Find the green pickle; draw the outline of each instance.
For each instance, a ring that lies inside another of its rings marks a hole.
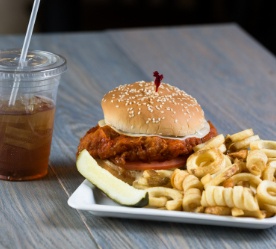
[[[78,156],[76,162],[77,168],[81,175],[82,175],[94,185],[107,195],[111,199],[119,204],[124,206],[139,207],[143,207],[147,205],[149,201],[148,192],[145,190],[137,189],[133,187],[121,180],[117,178],[97,164],[96,160],[91,156],[87,150],[82,150]]]

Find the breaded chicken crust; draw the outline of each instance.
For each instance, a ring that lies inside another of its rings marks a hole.
[[[187,158],[187,156],[193,152],[193,147],[204,142],[217,135],[217,130],[210,121],[210,132],[205,137],[201,138],[191,137],[184,140],[178,140],[162,138],[157,136],[149,136],[133,137],[120,134],[108,126],[101,127],[97,125],[89,130],[87,132],[80,140],[78,148],[77,155],[85,148],[93,158],[98,159],[106,159],[111,161],[117,165],[122,166],[128,162],[147,162],[156,161],[160,162],[181,157]]]

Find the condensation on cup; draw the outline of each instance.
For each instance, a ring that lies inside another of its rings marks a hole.
[[[0,179],[13,181],[32,180],[41,178],[47,174],[51,145],[56,105],[57,92],[61,76],[67,68],[66,59],[59,55],[44,51],[35,50],[28,52],[23,68],[18,66],[21,50],[2,50],[0,53]],[[10,98],[15,86],[14,82],[17,82],[16,96],[11,104]]]

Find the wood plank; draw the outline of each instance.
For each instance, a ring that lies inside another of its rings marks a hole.
[[[80,214],[66,205],[68,197],[54,173],[51,169],[48,175],[41,180],[25,182],[16,182],[0,181],[0,194],[1,198],[0,207],[1,212],[0,217],[0,248],[84,248],[90,245],[96,247],[96,245],[83,222],[84,217]],[[80,239],[75,239],[79,237]]]

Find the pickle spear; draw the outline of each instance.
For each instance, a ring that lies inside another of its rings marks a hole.
[[[81,175],[82,175],[94,185],[106,194],[110,198],[121,205],[128,206],[138,207],[142,207],[147,205],[149,200],[148,195],[148,191],[144,190],[137,189],[133,187],[119,179],[114,176],[108,171],[99,166],[94,158],[90,155],[88,151],[84,149],[80,153],[77,158],[76,164],[77,168]]]

